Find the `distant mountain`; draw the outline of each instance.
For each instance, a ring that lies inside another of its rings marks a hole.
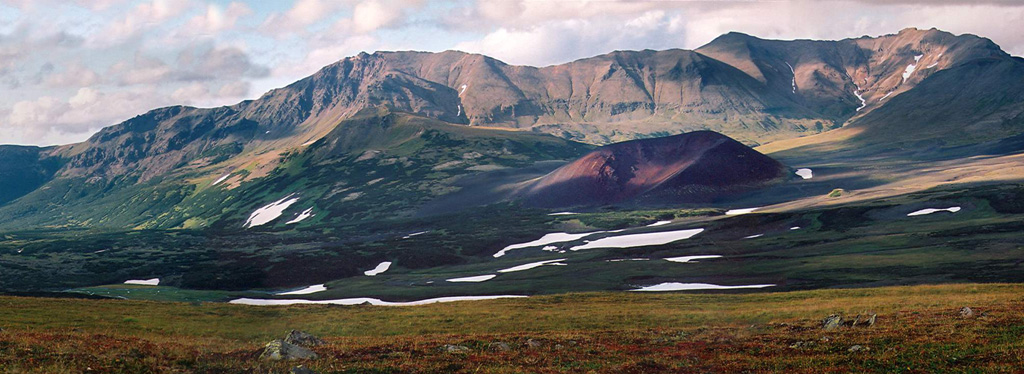
[[[922,30],[910,28],[891,35],[831,41],[798,40],[790,41],[766,40],[739,33],[726,34],[699,48],[697,52],[724,62],[741,70],[778,93],[788,94],[793,100],[826,117],[846,118],[867,113],[899,95],[910,90],[937,72],[975,59],[1010,58],[996,44],[987,39],[971,35],[958,36],[934,29]]]
[[[51,179],[61,165],[58,159],[42,156],[51,150],[50,149],[30,146],[16,146],[2,145],[0,149],[0,206],[38,188]]]
[[[653,204],[707,203],[728,195],[751,190],[779,181],[789,174],[787,168],[778,162],[726,136],[711,131],[698,131],[674,136],[630,141],[604,146],[572,162],[537,180],[526,183],[518,195],[530,204],[547,207],[564,207],[582,205],[598,205],[626,202],[637,202]]]

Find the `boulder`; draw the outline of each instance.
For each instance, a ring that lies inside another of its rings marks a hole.
[[[961,318],[970,318],[974,317],[975,314],[973,310],[969,307],[966,306],[959,309],[958,314]]]
[[[859,352],[869,351],[870,350],[868,347],[859,345],[852,345],[848,350],[848,352],[854,353]]]
[[[829,316],[822,320],[822,329],[827,331],[831,331],[837,329],[841,327],[842,321],[842,315],[834,314]]]
[[[864,327],[870,327],[874,325],[876,321],[877,314],[871,314],[869,315],[858,315],[854,320],[851,325],[851,327],[861,326]]]
[[[871,314],[871,316],[867,319],[865,323],[866,327],[872,327],[876,322],[877,314]]]
[[[289,343],[281,339],[277,339],[267,343],[263,351],[260,356],[260,359],[265,360],[277,361],[284,360],[300,360],[315,359],[319,356],[314,352],[304,347]]]
[[[285,338],[284,341],[295,345],[306,347],[311,347],[323,345],[326,343],[317,337],[313,335],[303,331],[295,330],[291,330]]]
[[[502,342],[493,342],[488,345],[488,346],[491,350],[496,351],[507,351],[511,350],[511,348],[508,343]]]
[[[460,345],[447,344],[443,346],[442,345],[441,350],[448,353],[467,353],[471,350],[468,347]]]
[[[528,347],[533,348],[538,348],[542,346],[542,342],[541,344],[539,341],[532,339],[528,339],[526,343]]]

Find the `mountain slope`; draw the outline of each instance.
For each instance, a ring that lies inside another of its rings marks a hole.
[[[0,206],[27,194],[43,185],[51,179],[61,165],[61,159],[48,156],[50,149],[26,146],[15,146],[1,145],[0,150]]]
[[[788,94],[796,101],[822,114],[848,117],[868,112],[882,105],[885,101],[911,89],[935,72],[975,59],[1010,57],[990,40],[972,35],[955,35],[934,29],[922,30],[911,28],[889,35],[832,41],[796,40],[792,41],[766,40],[739,33],[727,33],[695,51],[736,67],[778,92]]]
[[[915,88],[889,100],[886,104],[861,116],[845,127],[826,133],[799,139],[779,141],[760,148],[764,152],[783,158],[819,158],[826,153],[832,158],[895,157],[921,159],[954,159],[980,155],[997,155],[1024,151],[1024,109],[1020,104],[1024,99],[1024,59],[1013,57],[992,57],[971,60],[935,73],[918,83]]]
[[[586,155],[523,187],[518,194],[530,204],[548,207],[562,207],[580,205],[597,205],[639,200],[659,204],[710,202],[717,198],[763,186],[786,175],[787,167],[723,135],[708,131],[699,131],[668,137],[629,141],[605,146]]]
[[[589,150],[589,146],[542,134],[464,127],[379,107],[366,110],[338,123],[335,129],[313,144],[289,150],[273,161],[274,169],[257,178],[250,177],[260,168],[256,163],[207,177],[204,169],[181,168],[139,183],[128,177],[109,179],[76,175],[59,176],[14,203],[0,207],[0,228],[63,227],[197,228],[208,227],[236,230],[244,228],[252,213],[271,203],[285,198],[298,199],[295,205],[260,227],[296,227],[285,224],[309,208],[314,216],[302,223],[340,224],[413,215],[425,202],[460,189],[454,183],[461,177],[496,169],[525,167],[540,161],[573,159]]]

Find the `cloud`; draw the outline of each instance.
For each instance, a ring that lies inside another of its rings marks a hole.
[[[294,4],[288,11],[281,13],[276,13],[269,15],[260,27],[260,30],[266,34],[278,37],[282,37],[305,31],[307,27],[324,19],[339,9],[345,4],[339,1],[323,0],[297,0]]]
[[[327,65],[334,63],[346,57],[355,55],[363,51],[373,51],[375,46],[379,46],[379,39],[373,36],[365,35],[354,35],[332,44],[328,44],[311,50],[300,58],[280,64],[273,71],[271,75],[277,77],[303,77],[314,73]]]
[[[66,88],[65,87],[75,88],[88,87],[100,83],[102,79],[95,71],[77,62],[71,62],[61,71],[48,74],[44,80],[44,84],[50,87]],[[43,65],[48,66],[52,67],[54,65]]]
[[[521,29],[501,28],[488,34],[479,40],[460,43],[455,46],[456,49],[489,55],[509,63],[539,66],[561,63],[584,57],[588,57],[622,49],[654,48],[661,49],[678,46],[685,35],[663,11],[648,11],[630,18],[606,17],[587,19],[573,19],[549,21],[536,26]]]
[[[50,96],[45,96],[31,100],[25,100],[15,103],[4,121],[0,121],[0,132],[6,134],[4,143],[35,144],[63,144],[73,141],[79,141],[103,127],[117,123],[159,106],[172,105],[173,100],[158,93],[154,87],[146,87],[124,91],[106,92],[87,87],[77,90],[73,95],[66,99]]]
[[[269,69],[262,65],[254,63],[249,55],[237,47],[217,47],[209,45],[197,45],[191,48],[186,48],[178,55],[177,62],[178,68],[181,72],[180,77],[187,79],[202,79],[206,80],[221,79],[230,79],[243,77],[256,78],[261,78],[269,75]]]
[[[217,47],[203,42],[186,48],[179,52],[174,64],[169,64],[159,58],[142,53],[137,53],[131,62],[125,61],[115,63],[108,72],[121,85],[156,84],[174,82],[214,81],[234,80],[242,78],[263,78],[270,74],[270,68],[254,62],[248,54],[236,47]]]
[[[386,4],[377,0],[359,2],[354,8],[352,17],[355,31],[359,33],[364,33],[373,31],[379,28],[391,25],[400,19],[402,15],[402,8],[393,4]]]
[[[22,10],[31,10],[50,7],[61,4],[67,3],[67,1],[57,0],[2,0],[0,4],[6,4]],[[127,0],[75,0],[70,3],[89,9],[100,11],[125,2]]]
[[[210,93],[209,89],[203,83],[192,83],[176,90],[172,93],[171,98],[176,101],[184,104],[191,105],[196,101],[208,97]]]
[[[188,20],[179,31],[184,35],[200,35],[215,36],[217,33],[234,28],[239,19],[252,15],[254,11],[245,4],[240,2],[231,2],[225,9],[216,4],[208,4],[205,12],[197,15]]]
[[[247,96],[251,90],[251,83],[244,81],[236,81],[234,82],[230,82],[225,84],[218,90],[217,95],[223,98],[242,98]]]
[[[166,21],[170,20],[190,10],[193,5],[192,0],[151,0],[137,5],[129,12],[119,20],[112,21],[101,31],[94,34],[92,42],[99,46],[108,46],[119,43],[131,38],[136,37],[145,30],[160,26]]]

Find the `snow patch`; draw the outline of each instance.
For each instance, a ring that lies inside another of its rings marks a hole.
[[[422,232],[417,232],[406,235],[401,238],[404,239],[408,239],[413,237],[416,236],[422,235],[427,233],[430,231],[420,231]]]
[[[802,228],[798,226],[793,226],[795,227],[791,227],[790,230],[798,230]]]
[[[287,222],[286,221],[286,225],[289,224],[293,224],[298,223],[304,220],[313,216],[312,210],[313,208],[311,207],[301,213],[295,218],[294,219]]]
[[[884,100],[890,96],[894,91],[889,91],[891,92],[886,93],[883,97],[879,99],[879,103],[880,102]]]
[[[324,284],[314,285],[310,286],[297,290],[287,292],[277,293],[274,295],[301,295],[310,294],[323,291],[327,289]]]
[[[379,274],[383,273],[389,269],[393,262],[386,261],[378,264],[374,269],[363,272],[367,276],[375,276]]]
[[[926,67],[928,69],[933,68],[938,65],[938,62],[936,62],[931,64]]]
[[[688,239],[704,231],[703,227],[696,229],[692,229],[650,233],[635,234],[615,236],[598,239],[588,243],[570,248],[570,250],[575,251],[594,248],[625,248],[667,244],[673,242],[680,240]]]
[[[459,94],[460,96],[465,92],[468,87],[467,84],[463,84],[460,86],[460,90]]]
[[[812,169],[806,168],[802,168],[797,170],[796,170],[795,174],[806,180],[811,178],[813,177],[813,173]]]
[[[651,259],[647,258],[629,258],[627,259],[618,259],[606,260],[606,262],[616,262],[635,261],[648,261]]]
[[[766,234],[754,234],[756,235],[752,235],[744,237],[743,239],[752,239],[762,237]]]
[[[505,273],[521,271],[527,270],[547,265],[555,265],[561,261],[565,261],[567,259],[563,258],[564,259],[559,259],[542,261],[525,264],[512,267],[500,270],[498,270],[498,273]]]
[[[229,173],[224,175],[212,183],[211,186],[215,186],[227,179],[229,176],[230,178],[231,173]]]
[[[161,279],[157,278],[151,278],[153,279],[143,280],[127,280],[123,283],[125,284],[134,285],[142,285],[155,286],[159,285]]]
[[[787,65],[791,71],[792,75],[792,84],[791,82],[792,88],[792,93],[794,93],[795,94],[797,89],[796,85],[795,72],[794,68],[787,61],[786,63]]]
[[[918,55],[914,57],[915,63],[913,64],[909,64],[902,75],[904,83],[908,78],[909,78],[916,69],[917,68],[917,64],[924,55]]]
[[[390,302],[372,298],[354,298],[327,300],[282,299],[263,299],[243,298],[232,300],[228,303],[234,304],[264,306],[283,305],[308,304],[349,305],[360,305],[365,303],[378,306],[411,306],[460,301],[473,301],[512,298],[525,298],[529,296],[515,295],[494,295],[492,296],[463,296],[434,298],[409,302]]]
[[[753,212],[758,209],[760,209],[763,207],[756,207],[752,208],[731,209],[725,212],[726,215],[739,215],[748,214]]]
[[[504,256],[509,251],[517,249],[540,246],[544,246],[551,244],[566,242],[576,240],[594,234],[601,233],[604,231],[599,231],[597,232],[592,232],[576,234],[562,233],[549,233],[538,239],[533,241],[510,245],[501,250],[493,255],[493,257],[498,258]]]
[[[857,90],[854,91],[854,95],[861,101],[861,105],[855,110],[858,112],[865,107],[866,107],[866,102],[862,95],[860,94],[861,89],[859,85],[857,85]]]
[[[572,212],[568,212],[568,211],[566,212],[561,212],[551,213],[547,215],[551,216],[570,215],[575,215],[580,213]]]
[[[630,291],[645,292],[674,291],[699,290],[723,290],[732,289],[755,288],[763,288],[775,286],[774,284],[743,285],[735,286],[726,286],[704,283],[689,283],[668,282],[632,290]]]
[[[445,280],[448,282],[473,282],[471,283],[483,282],[494,278],[497,276],[494,274],[490,274],[486,275],[474,276],[468,277],[454,278]]]
[[[659,221],[648,225],[645,227],[654,227],[670,224],[673,222],[670,220],[662,220],[664,221]]]
[[[244,225],[245,228],[250,228],[268,223],[276,219],[282,215],[283,211],[299,200],[299,197],[291,197],[295,194],[291,194],[279,200],[258,209],[252,213]]]
[[[907,214],[907,216],[914,216],[927,215],[943,211],[954,213],[959,212],[962,208],[958,206],[942,209],[929,208],[920,210]]]
[[[684,256],[680,257],[664,258],[664,260],[671,262],[684,263],[688,263],[695,260],[718,258],[724,257],[720,255],[696,255],[694,256]]]

